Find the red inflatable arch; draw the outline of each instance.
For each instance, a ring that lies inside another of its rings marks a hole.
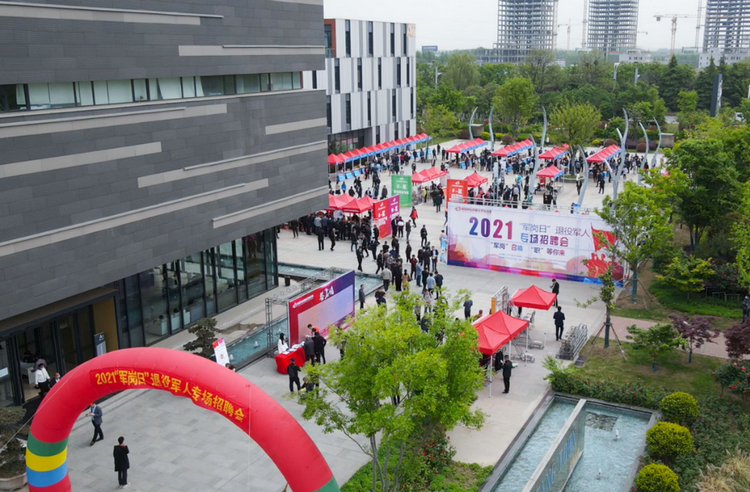
[[[194,404],[220,414],[238,426],[263,448],[279,469],[293,492],[338,492],[339,488],[329,467],[315,444],[294,418],[274,399],[241,376],[209,360],[189,353],[159,348],[135,348],[119,350],[99,356],[77,367],[65,376],[45,397],[34,418],[30,431],[26,455],[29,492],[71,492],[71,487],[66,462],[68,437],[76,420],[91,402],[118,391],[130,389],[160,389],[192,400]]]

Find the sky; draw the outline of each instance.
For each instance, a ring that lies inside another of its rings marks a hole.
[[[470,49],[480,47],[491,48],[497,37],[497,0],[325,0],[324,11],[326,18],[342,18],[416,24],[417,49],[427,45],[437,45],[439,50]],[[689,18],[677,18],[676,48],[695,46],[696,19],[699,0],[671,0],[645,1],[641,0],[639,11],[639,24],[638,47],[646,50],[669,49],[671,40],[671,17],[656,22],[655,14],[674,14],[689,15]],[[570,49],[581,48],[583,10],[584,0],[559,0],[558,11],[558,24],[571,24]],[[557,47],[564,50],[567,45],[567,25],[558,27]]]

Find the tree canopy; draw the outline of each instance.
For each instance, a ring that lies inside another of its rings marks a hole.
[[[530,80],[523,77],[517,76],[508,80],[498,88],[497,93],[493,101],[493,103],[500,118],[509,124],[514,137],[517,135],[519,127],[527,122],[531,117],[536,105],[536,97],[533,86]]]

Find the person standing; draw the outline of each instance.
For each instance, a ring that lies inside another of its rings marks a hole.
[[[366,295],[365,294],[364,286],[363,283],[360,287],[358,294],[360,305],[360,310],[364,308]]]
[[[434,275],[435,285],[436,298],[440,299],[440,295],[442,290],[443,284],[443,276],[436,270]]]
[[[312,364],[310,365],[315,365],[316,361],[315,352],[315,344],[310,335],[306,335],[305,340],[303,344],[304,351],[306,359]]]
[[[331,246],[330,250],[333,251],[336,243],[335,230],[332,223],[329,228],[329,232],[328,233],[331,244]]]
[[[580,191],[582,186],[582,182],[583,178],[581,173],[579,171],[576,176],[576,186],[578,195],[580,195]]]
[[[297,219],[293,219],[289,224],[293,234],[293,238],[295,238],[299,237],[299,230],[298,232],[299,226],[299,222]]]
[[[325,348],[327,341],[320,333],[320,332],[316,330],[313,335],[313,339],[315,354],[316,363],[321,364],[319,363],[326,364]]]
[[[94,446],[95,442],[105,439],[101,428],[103,413],[102,409],[93,401],[90,405],[90,410],[87,416],[91,417],[92,423],[94,427],[94,435],[91,442],[90,441],[90,446]]]
[[[417,226],[416,222],[416,218],[418,218],[418,214],[416,209],[414,206],[410,214],[410,218],[414,227],[416,228]]]
[[[505,394],[509,393],[510,381],[512,370],[512,364],[508,355],[505,356],[505,361],[503,365],[503,375],[504,389],[503,393]]]
[[[750,296],[746,295],[742,302],[742,313],[743,317],[742,319],[742,323],[745,323],[750,317]]]
[[[298,385],[297,386],[297,391],[300,392],[300,383],[298,375],[300,370],[299,366],[297,366],[294,358],[291,358],[289,366],[287,368],[287,373],[289,377],[289,388],[291,393],[295,392],[294,391],[294,384]]]
[[[412,228],[411,223],[412,222],[406,221],[405,226],[406,237],[407,243],[408,243],[410,236],[411,230]]]
[[[471,318],[471,309],[473,305],[473,301],[469,298],[467,298],[464,303],[464,311],[465,319],[468,319],[467,320]]]
[[[551,290],[554,295],[555,293],[555,298],[554,307],[558,307],[559,288],[559,284],[556,279],[557,278],[552,278]]]
[[[429,291],[431,295],[434,293],[435,285],[435,280],[432,273],[430,273],[427,278],[424,287]]]
[[[383,287],[385,292],[387,292],[391,281],[392,279],[392,273],[389,267],[385,266],[381,274],[381,278],[383,279]]]
[[[423,225],[420,231],[421,243],[422,248],[428,244],[428,232],[426,228],[426,225]]]
[[[127,479],[127,474],[129,467],[129,460],[128,456],[129,452],[128,446],[124,444],[124,437],[118,437],[118,445],[114,446],[113,454],[114,462],[114,469],[118,474],[118,482],[119,486],[118,488],[123,489],[129,486]]]
[[[556,341],[559,341],[562,337],[563,333],[565,316],[560,307],[557,307],[557,312],[554,313],[553,317],[555,325],[556,331]]]
[[[37,365],[35,372],[35,385],[39,388],[41,397],[44,397],[50,389],[50,379],[44,363],[42,363]]]
[[[325,248],[324,239],[325,239],[325,235],[324,231],[322,227],[318,227],[316,228],[316,232],[318,243],[318,250],[322,252]]]
[[[279,337],[279,339],[277,343],[277,345],[278,353],[281,354],[287,351],[289,347],[285,340],[284,334],[280,332]]]
[[[360,272],[363,271],[362,265],[362,261],[364,257],[364,251],[362,247],[358,246],[356,250],[356,254],[358,265],[358,269]]]

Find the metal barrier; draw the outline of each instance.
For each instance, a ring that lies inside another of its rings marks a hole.
[[[591,208],[574,207],[562,205],[547,205],[540,203],[531,203],[524,201],[515,202],[511,200],[494,199],[494,200],[483,198],[456,197],[451,199],[452,202],[476,205],[519,208],[541,211],[557,211],[561,213],[575,213],[584,215],[588,215],[595,213],[595,209]]]
[[[581,350],[588,340],[588,332],[587,325],[583,324],[580,324],[568,329],[563,335],[560,348],[556,356],[559,359],[568,360],[572,361],[576,359]]]

